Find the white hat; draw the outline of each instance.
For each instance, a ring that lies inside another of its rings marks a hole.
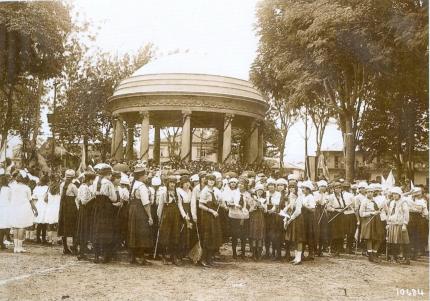
[[[321,180],[317,182],[317,186],[320,187],[327,187],[328,185],[327,181],[323,180]]]
[[[282,185],[287,186],[288,184],[288,183],[284,178],[280,178],[276,180],[276,185]]]
[[[161,184],[161,179],[158,177],[153,177],[151,181],[151,185],[154,186],[160,186]]]
[[[374,190],[380,191],[384,190],[382,188],[382,185],[379,183],[374,183]]]
[[[217,180],[223,179],[222,178],[222,174],[220,172],[216,171],[215,170],[212,174],[214,175]]]
[[[236,183],[236,184],[240,181],[236,178],[230,178],[229,181],[229,183]]]
[[[121,173],[121,175],[120,184],[129,185],[130,185],[130,182],[128,177],[125,173]]]
[[[193,182],[198,182],[199,181],[199,177],[198,174],[194,174],[190,177],[190,181]]]
[[[301,188],[307,188],[311,190],[311,192],[314,188],[313,185],[311,181],[304,181],[303,183],[302,181]]]
[[[255,187],[255,191],[262,190],[264,190],[264,186],[261,184],[257,184]]]
[[[5,169],[4,168],[0,168],[0,175],[5,175]]]
[[[372,183],[367,186],[365,188],[366,191],[374,191],[375,189],[375,185],[376,184]]]
[[[390,189],[390,193],[395,194],[402,195],[402,189],[400,187],[396,186],[394,187],[393,187]]]
[[[67,169],[69,170],[66,170],[65,175],[66,178],[74,178],[75,176],[75,171],[71,169]]]
[[[367,182],[362,181],[364,182],[359,182],[357,186],[358,189],[362,188],[366,189],[368,186]]]
[[[420,187],[414,187],[413,189],[412,187],[411,193],[414,194],[421,193],[422,192],[422,188]]]
[[[276,185],[276,180],[270,177],[270,178],[267,179],[266,184],[267,185]]]
[[[19,173],[22,178],[26,178],[27,176],[27,172],[24,170],[20,170]]]

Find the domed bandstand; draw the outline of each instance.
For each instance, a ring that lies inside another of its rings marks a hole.
[[[149,157],[149,136],[150,125],[154,126],[154,138],[153,159],[158,163],[160,150],[160,128],[169,127],[182,127],[180,155],[181,160],[186,161],[192,160],[191,155],[192,132],[193,128],[216,128],[218,132],[218,162],[226,163],[231,160],[232,142],[232,128],[236,127],[243,128],[245,135],[245,154],[246,162],[251,163],[259,162],[263,157],[263,143],[262,122],[268,109],[268,105],[264,100],[262,96],[245,77],[232,71],[233,67],[222,68],[219,63],[204,55],[200,56],[191,56],[187,54],[175,54],[151,62],[139,69],[130,77],[121,82],[108,103],[108,109],[114,119],[114,123],[111,156],[118,160],[124,159],[124,151],[123,142],[125,130],[127,139],[125,154],[126,159],[133,159],[133,140],[136,124],[141,126],[139,159],[148,161]]]

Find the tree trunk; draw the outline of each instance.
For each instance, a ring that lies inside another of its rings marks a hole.
[[[355,136],[353,132],[353,125],[352,116],[345,116],[345,130],[344,134],[345,156],[345,171],[346,181],[351,183],[354,179],[355,175],[355,142]]]
[[[283,138],[282,143],[280,149],[280,168],[283,168],[284,166],[284,156],[286,141],[286,135],[283,135]]]

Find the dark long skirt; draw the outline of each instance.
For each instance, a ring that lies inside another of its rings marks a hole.
[[[306,208],[302,208],[302,214],[304,219],[305,233],[305,240],[309,245],[313,245],[315,241],[315,216],[314,211]]]
[[[152,248],[154,244],[153,241],[153,236],[152,229],[148,222],[149,218],[142,203],[140,199],[131,199],[129,206],[128,226],[127,243],[129,248]]]
[[[327,225],[329,225],[330,233],[330,239],[333,240],[343,239],[345,235],[345,230],[344,215],[345,214],[341,213],[338,215],[338,212],[331,212],[329,215],[329,220],[331,220],[331,222]]]
[[[221,222],[222,235],[225,242],[227,242],[230,236],[232,236],[232,235],[230,231],[230,226],[228,214],[228,209],[226,209],[222,207],[220,207],[218,212],[219,214],[220,224]]]
[[[265,233],[266,244],[268,244],[272,243],[273,247],[278,247],[281,243],[283,241],[284,231],[283,225],[283,221],[282,217],[275,213],[273,214],[265,214],[266,235]]]
[[[181,226],[182,230],[180,233],[180,248],[182,252],[184,255],[188,253],[192,247],[196,244],[197,240],[196,226],[194,222],[192,221],[191,208],[190,203],[183,203],[183,208],[190,218],[189,224],[191,225],[191,228],[188,227],[187,222],[183,219],[181,220],[182,224]]]
[[[94,211],[93,230],[92,228],[93,233],[92,235],[93,243],[99,245],[111,245],[114,241],[114,207],[110,201],[109,197],[102,195],[98,195],[95,199],[93,213]]]
[[[324,210],[324,206],[318,205],[317,204],[315,211],[315,238],[317,242],[324,242],[328,241],[329,237],[328,224],[327,225],[328,219],[328,214],[326,210]]]
[[[250,240],[259,241],[264,241],[266,232],[265,227],[265,216],[263,210],[258,209],[251,212],[250,211],[249,228],[249,238]]]
[[[344,220],[344,224],[345,234],[349,236],[348,238],[350,238],[354,236],[356,230],[357,224],[357,219],[355,215],[356,214],[345,214],[343,218]]]
[[[384,223],[381,221],[380,216],[373,216],[375,217],[369,216],[371,217],[365,217],[361,218],[361,223],[360,221],[361,228],[361,232],[360,239],[363,240],[370,240],[381,241],[385,240],[385,230]]]
[[[285,239],[288,241],[297,243],[301,243],[306,241],[305,223],[303,214],[301,214],[291,222],[288,226],[286,230],[286,234]]]
[[[183,224],[181,218],[179,209],[176,203],[173,204],[164,204],[163,211],[161,215],[160,227],[159,232],[159,242],[160,246],[167,247],[171,249],[177,249],[179,246],[181,227],[183,232],[185,227],[182,228]]]
[[[230,231],[233,239],[240,239],[246,241],[247,238],[249,234],[249,220],[247,219],[237,219],[231,218],[229,219]]]
[[[417,212],[410,212],[409,219],[408,228],[408,232],[410,240],[411,246],[413,248],[423,247],[426,245],[428,234],[428,221]]]
[[[128,224],[129,204],[128,200],[127,202],[123,202],[122,206],[119,209],[118,217],[119,229],[119,239],[121,242],[125,242],[127,246],[127,240]]]
[[[68,196],[66,195],[61,198],[60,205],[58,225],[58,236],[69,237],[73,237],[76,235],[78,215],[78,210],[76,206],[75,200],[75,196]]]
[[[85,205],[81,205],[79,208],[78,217],[77,228],[77,232],[76,236],[78,240],[81,244],[86,244],[90,239],[90,221],[91,223],[90,217],[90,213],[92,208],[88,208],[86,203]]]
[[[212,213],[205,211],[201,210],[201,222],[199,226],[200,237],[201,239],[202,248],[211,251],[215,251],[219,249],[223,242],[221,226],[219,217],[215,218]],[[205,204],[210,209],[216,210],[218,207],[215,202],[212,201]]]
[[[93,242],[93,235],[94,217],[94,206],[96,201],[95,198],[94,198],[85,205],[86,206],[87,218],[87,237],[88,241]]]

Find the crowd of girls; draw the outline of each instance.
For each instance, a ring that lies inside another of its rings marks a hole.
[[[108,164],[97,164],[94,169],[77,176],[73,170],[67,170],[62,179],[56,176],[35,178],[22,169],[10,175],[0,168],[0,234],[1,248],[6,248],[3,243],[13,239],[14,253],[26,252],[23,243],[35,229],[36,242],[44,244],[62,244],[64,254],[74,254],[80,259],[106,263],[118,257],[120,251],[126,249],[131,264],[150,264],[149,259],[161,259],[164,264],[180,265],[189,258],[207,268],[220,258],[220,247],[230,242],[234,260],[242,260],[250,256],[256,261],[264,259],[289,261],[294,265],[325,255],[336,257],[343,253],[365,255],[370,262],[381,262],[381,254],[391,261],[407,264],[428,252],[428,197],[420,187],[414,187],[409,191],[404,191],[399,187],[384,187],[380,184],[361,181],[351,185],[343,181],[328,183],[323,180],[317,182],[299,181],[293,176],[275,179],[251,172],[238,176],[233,173],[203,172],[193,175],[182,173],[160,174],[143,166],[136,166],[130,175],[113,171]]]

